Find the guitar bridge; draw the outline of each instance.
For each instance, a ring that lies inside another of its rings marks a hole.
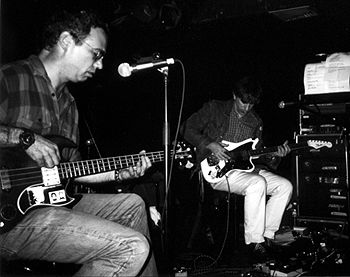
[[[207,159],[208,165],[210,166],[214,166],[218,164],[220,160],[213,154],[211,154]]]

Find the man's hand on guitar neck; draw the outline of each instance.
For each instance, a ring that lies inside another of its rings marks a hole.
[[[25,150],[28,155],[41,167],[46,167],[50,168],[55,166],[59,164],[61,158],[60,155],[58,146],[54,143],[47,139],[39,135],[35,134],[35,142],[26,150]]]
[[[121,169],[119,173],[120,177],[120,181],[121,180],[136,178],[140,177],[144,175],[146,170],[152,166],[150,159],[145,155],[141,155],[140,158],[140,159],[136,164],[136,166],[131,166],[128,168],[122,170]],[[144,154],[146,153],[144,150],[140,152],[140,154]]]
[[[219,160],[223,160],[225,161],[229,160],[230,156],[228,155],[228,151],[224,148],[228,146],[229,145],[221,142],[213,142],[209,144],[208,143],[207,148],[211,150],[211,151]]]
[[[274,156],[283,157],[284,157],[290,153],[291,151],[290,147],[288,145],[288,140],[286,140],[283,144],[278,146],[278,151],[273,154]]]
[[[102,173],[79,177],[74,179],[76,182],[88,184],[93,184],[114,181],[118,182],[143,176],[148,168],[149,168],[153,165],[150,160],[147,156],[145,151],[140,151],[140,158],[138,162],[134,166],[130,166],[126,168],[113,170],[113,171],[102,172]]]

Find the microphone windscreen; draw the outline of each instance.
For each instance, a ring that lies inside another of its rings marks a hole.
[[[131,74],[131,69],[129,64],[127,63],[123,63],[118,66],[118,73],[123,77],[129,77]]]

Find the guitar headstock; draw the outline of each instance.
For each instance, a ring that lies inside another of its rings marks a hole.
[[[193,167],[195,162],[195,157],[194,152],[195,154],[194,148],[193,146],[183,141],[178,141],[176,145],[175,152],[175,158],[179,164],[180,167],[183,168],[189,169]]]
[[[332,142],[319,140],[308,140],[307,142],[308,146],[309,146],[315,149],[318,149],[323,147],[332,148]]]

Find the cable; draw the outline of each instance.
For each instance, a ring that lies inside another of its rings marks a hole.
[[[182,113],[185,94],[185,89],[186,79],[185,68],[183,64],[180,60],[176,59],[175,58],[175,62],[179,63],[181,67],[182,71],[182,82],[183,80],[182,87],[181,102],[178,119],[177,128],[175,134],[175,138],[173,142],[173,147],[172,154],[169,167],[167,170],[169,170],[168,175],[168,180],[165,180],[166,187],[165,188],[165,192],[162,210],[161,213],[160,227],[162,239],[162,248],[164,248],[165,250],[164,244],[168,243],[164,241],[164,236],[167,240],[167,229],[166,229],[168,224],[167,220],[168,201],[171,179],[174,163],[178,137],[181,124]],[[166,140],[165,143],[169,143]],[[166,153],[164,153],[165,157],[166,157]]]
[[[96,143],[94,136],[92,133],[92,132],[88,123],[85,117],[84,116],[84,121],[90,136],[92,141],[93,141],[93,145],[94,145],[100,159],[101,157],[102,159],[102,156],[97,144]]]
[[[175,58],[175,62],[177,62],[181,65],[182,71],[183,80],[182,91],[181,103],[179,113],[177,124],[177,128],[175,133],[175,137],[173,143],[173,147],[170,166],[169,171],[169,178],[167,183],[168,187],[166,188],[165,189],[165,194],[163,207],[162,212],[162,220],[166,210],[167,208],[167,203],[168,203],[167,199],[169,194],[172,172],[175,159],[175,157],[177,142],[180,128],[184,102],[185,94],[185,87],[186,79],[185,68],[183,64],[180,60],[176,59]]]
[[[228,189],[227,200],[227,213],[226,222],[225,235],[219,253],[215,259],[207,255],[201,255],[195,258],[193,262],[194,264],[194,268],[196,268],[196,260],[204,257],[213,260],[209,265],[202,267],[198,269],[195,269],[196,273],[192,273],[191,275],[200,275],[211,270],[213,265],[216,264],[221,257],[222,254],[225,246],[229,231],[230,208],[230,197],[231,193],[228,178],[226,174],[225,177]]]

